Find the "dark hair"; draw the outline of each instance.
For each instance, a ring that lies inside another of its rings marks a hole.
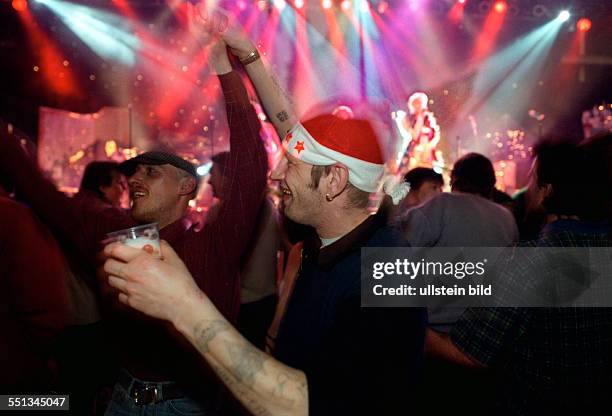
[[[356,208],[363,209],[367,208],[370,194],[356,187],[349,182],[346,188],[350,208]],[[320,180],[325,172],[325,176],[330,175],[333,165],[323,166],[313,165],[311,172],[311,182],[308,186],[312,189],[316,189],[318,187]]]
[[[81,191],[86,190],[92,191],[96,193],[100,199],[105,199],[104,195],[100,189],[101,186],[111,186],[113,179],[113,173],[120,174],[118,169],[119,163],[108,161],[94,161],[89,163],[86,167],[81,181],[80,188]]]
[[[495,188],[493,188],[491,197],[493,201],[494,202],[503,205],[508,204],[512,204],[514,201],[511,196],[504,192]]]
[[[421,187],[424,182],[434,182],[442,186],[444,185],[444,180],[442,175],[429,168],[418,167],[413,169],[406,173],[404,177],[405,181],[409,183],[411,189],[416,191]]]
[[[480,195],[486,198],[491,198],[493,189],[496,181],[494,169],[490,160],[483,155],[476,153],[468,153],[456,161],[451,172],[451,186],[453,191],[457,191]]]
[[[546,138],[534,145],[534,154],[536,158],[535,172],[537,177],[537,184],[539,188],[550,184],[552,190],[542,203],[545,210],[548,214],[567,215],[578,215],[580,205],[584,203],[581,199],[582,190],[581,167],[581,158],[580,153],[576,147],[569,139]]]
[[[222,171],[225,167],[229,166],[230,158],[230,152],[226,151],[215,154],[211,159],[211,160],[213,164],[218,166]]]
[[[578,146],[582,160],[581,167],[582,179],[579,187],[584,191],[579,206],[579,216],[583,219],[593,221],[612,221],[612,133],[604,133],[590,138]]]

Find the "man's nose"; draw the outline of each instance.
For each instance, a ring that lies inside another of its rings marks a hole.
[[[142,175],[139,171],[136,172],[128,178],[127,183],[128,187],[132,187],[138,184],[141,184],[142,182]]]
[[[282,158],[272,170],[270,174],[270,178],[271,180],[280,181],[284,179],[287,168],[287,162],[286,158]]]

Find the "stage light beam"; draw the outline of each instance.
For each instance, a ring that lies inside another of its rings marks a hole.
[[[304,7],[304,0],[295,0],[294,4],[297,9],[300,9]]]
[[[341,2],[341,6],[342,10],[347,11],[351,8],[351,0],[344,0]]]
[[[571,15],[570,12],[566,10],[562,10],[559,14],[558,19],[562,22],[568,21]]]
[[[322,5],[323,9],[327,10],[331,8],[332,6],[332,1],[330,0],[322,0]]]
[[[592,26],[592,23],[590,19],[586,18],[581,18],[577,23],[576,25],[578,30],[582,32],[586,32],[590,30]]]
[[[361,0],[360,5],[360,11],[366,13],[364,12],[368,12],[370,10],[370,6],[368,0]]]

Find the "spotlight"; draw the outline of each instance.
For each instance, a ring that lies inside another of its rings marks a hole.
[[[351,0],[343,0],[341,3],[341,9],[345,11],[348,11],[351,7]]]
[[[273,3],[276,8],[280,11],[284,10],[284,9],[286,6],[286,1],[284,0],[273,0]]]
[[[303,8],[304,4],[304,0],[295,0],[294,4],[297,9],[299,9]]]
[[[27,10],[28,7],[27,0],[12,0],[12,7],[17,11],[22,12],[26,10]]]
[[[466,0],[459,0],[457,1],[459,4],[463,4],[462,5],[466,3]]]
[[[560,12],[558,18],[561,22],[563,22],[567,21],[570,17],[571,16],[569,11],[565,10],[564,10]]]
[[[386,1],[382,0],[378,5],[377,9],[380,14],[385,14],[389,7],[389,5]]]
[[[504,13],[507,9],[507,3],[504,1],[503,1],[499,0],[501,1],[496,1],[494,5],[494,10],[498,13]]]
[[[364,13],[369,11],[370,7],[368,0],[361,0],[360,5],[360,11]]]
[[[330,0],[322,0],[322,5],[323,9],[330,9],[332,6],[332,1]]]
[[[584,32],[586,32],[590,30],[592,26],[592,23],[590,19],[586,18],[580,18],[582,19],[578,20],[577,25],[576,25],[579,31]]]

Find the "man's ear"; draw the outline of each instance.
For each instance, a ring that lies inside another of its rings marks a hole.
[[[179,193],[181,196],[185,195],[189,195],[193,193],[195,191],[196,187],[196,181],[194,177],[190,175],[182,178],[180,182]]]
[[[334,165],[333,164],[330,174],[325,177],[325,181],[327,189],[325,191],[325,195],[329,194],[332,199],[336,197],[342,193],[348,184],[349,172],[347,167],[338,163]]]

